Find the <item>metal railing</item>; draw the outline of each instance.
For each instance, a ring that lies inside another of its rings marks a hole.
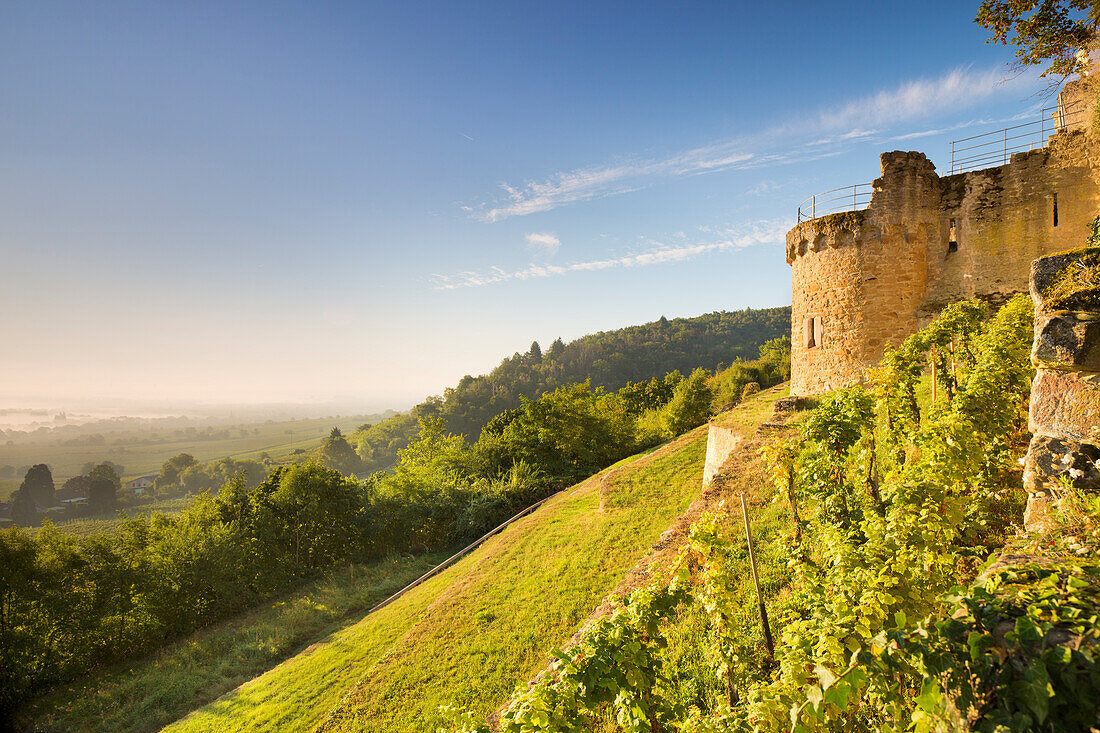
[[[1064,107],[1060,105],[1042,108],[1039,118],[1001,129],[957,140],[951,142],[949,175],[969,171],[1008,164],[1013,153],[1044,148],[1048,143],[1050,136],[1084,122],[1085,106],[1079,102]]]
[[[872,184],[868,182],[838,188],[811,196],[798,206],[798,223],[830,214],[864,209],[870,204],[873,188]]]

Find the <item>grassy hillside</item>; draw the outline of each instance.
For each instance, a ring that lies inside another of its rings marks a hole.
[[[71,684],[60,686],[25,706],[20,713],[19,726],[30,730],[99,733],[137,733],[156,730],[203,703],[208,702],[298,652],[306,645],[394,592],[445,558],[442,553],[410,557],[395,557],[370,565],[348,565],[254,610],[201,630],[139,661],[112,666]]]
[[[692,531],[687,565],[638,591],[606,620],[590,627],[551,672],[512,700],[498,722],[505,733],[577,730],[709,730],[753,731],[885,729],[926,730],[1086,730],[1097,721],[1095,656],[1084,649],[1096,635],[1100,588],[1095,539],[1100,500],[1066,486],[1055,493],[1059,527],[1031,538],[1023,553],[1016,530],[1025,497],[1018,460],[1028,444],[1025,406],[1030,385],[1031,302],[1016,296],[988,321],[981,303],[957,303],[895,351],[872,374],[873,390],[855,387],[821,396],[812,412],[798,416],[800,428],[770,426],[742,448],[725,468],[732,488],[746,490],[775,653],[763,648],[738,502],[702,517]],[[931,359],[940,385],[936,407],[921,399],[921,371]],[[463,731],[490,733],[473,706]]]
[[[327,718],[326,730],[421,731],[435,729],[440,705],[456,704],[488,714],[506,700],[517,683],[524,682],[546,665],[551,650],[563,643],[699,492],[706,439],[705,426],[689,433],[663,449],[629,463],[610,477],[607,470],[558,496],[533,515],[517,523],[452,568],[382,610],[334,634],[304,652],[166,729],[171,731],[230,730],[308,730]],[[756,399],[766,407],[780,392],[772,391]]]

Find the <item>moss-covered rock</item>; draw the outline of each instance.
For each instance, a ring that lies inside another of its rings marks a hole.
[[[1040,258],[1033,262],[1031,275],[1032,291],[1038,310],[1047,312],[1062,311],[1094,311],[1100,313],[1100,248],[1089,247]]]

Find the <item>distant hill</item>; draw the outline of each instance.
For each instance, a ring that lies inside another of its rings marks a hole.
[[[566,344],[559,338],[543,350],[536,341],[525,353],[516,352],[487,375],[462,377],[457,386],[445,390],[442,397],[431,397],[408,413],[356,432],[351,438],[368,467],[374,470],[386,467],[416,432],[418,417],[443,417],[447,431],[476,438],[490,419],[504,411],[518,407],[522,397],[533,398],[567,384],[590,380],[593,386],[615,392],[629,382],[661,377],[674,369],[686,374],[699,366],[713,370],[736,361],[756,359],[764,342],[790,333],[790,307],[714,312],[691,318],[661,319],[650,323],[587,335]]]

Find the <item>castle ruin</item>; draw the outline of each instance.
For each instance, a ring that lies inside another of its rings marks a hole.
[[[1013,154],[1005,165],[940,177],[924,153],[895,151],[881,155],[881,177],[875,180],[868,208],[821,216],[800,223],[786,236],[786,259],[792,267],[792,395],[812,395],[864,380],[867,368],[876,364],[889,346],[896,345],[935,318],[944,306],[960,300],[978,298],[998,304],[1017,292],[1027,292],[1031,261],[1041,256],[1083,245],[1089,233],[1088,225],[1100,210],[1099,164],[1089,158],[1084,123],[1061,127],[1045,148]],[[1082,99],[1082,88],[1068,86],[1059,100],[1059,112],[1071,93]]]

